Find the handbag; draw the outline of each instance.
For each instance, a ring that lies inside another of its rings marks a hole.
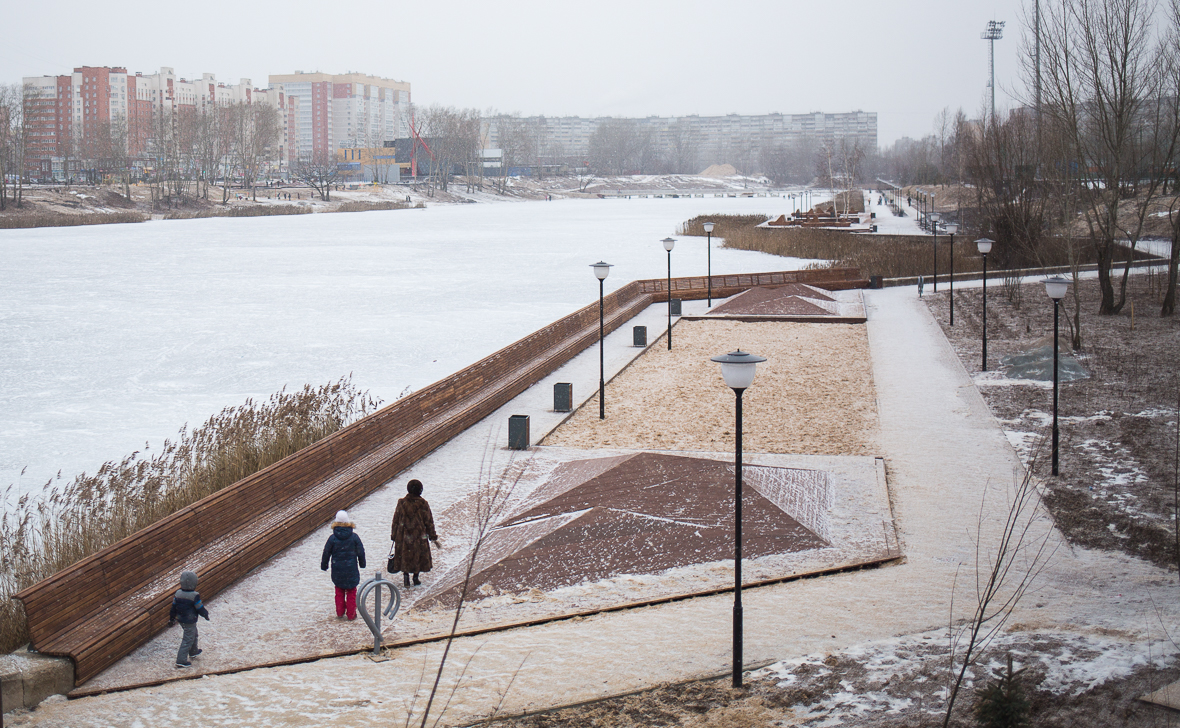
[[[390,545],[391,546],[389,554],[387,558],[387,567],[386,571],[391,574],[396,572],[395,563],[395,553],[396,541]]]

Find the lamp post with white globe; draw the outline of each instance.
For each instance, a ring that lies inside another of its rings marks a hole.
[[[1043,281],[1048,297],[1053,300],[1054,308],[1053,370],[1053,412],[1051,469],[1053,477],[1059,475],[1059,440],[1058,417],[1059,365],[1059,303],[1067,292],[1069,281],[1059,276],[1054,276]]]
[[[671,253],[676,242],[675,240],[669,237],[662,240],[663,246],[667,253],[667,315],[668,319],[667,336],[668,351],[672,350],[672,296],[670,278],[670,271]]]
[[[743,636],[741,559],[742,561],[742,393],[753,384],[757,363],[765,362],[766,358],[738,350],[731,353],[712,357],[711,361],[720,363],[725,384],[734,390],[736,401],[735,454],[735,544],[734,548],[735,576],[733,618],[733,654],[732,683],[734,687],[741,687],[743,660],[742,656]]]
[[[604,368],[604,307],[603,300],[604,282],[609,273],[609,269],[613,265],[601,261],[591,265],[600,287],[600,385],[599,389],[600,409],[600,419],[605,419],[605,391]]]
[[[954,258],[955,254],[954,241],[954,236],[958,229],[958,225],[954,223],[950,223],[944,226],[950,237],[950,286],[949,323],[950,327],[954,325]]]
[[[987,313],[986,306],[987,298],[986,294],[987,288],[987,255],[991,251],[994,241],[986,238],[982,238],[975,241],[978,249],[983,258],[983,268],[982,311],[982,364],[981,371],[988,372],[987,355]]]
[[[708,297],[708,307],[711,307],[712,292],[711,285],[711,234],[715,226],[714,222],[706,222],[702,224],[707,234],[707,275]]]

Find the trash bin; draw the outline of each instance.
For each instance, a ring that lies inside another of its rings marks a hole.
[[[559,383],[554,383],[554,412],[568,412],[572,410],[572,383]]]
[[[509,449],[518,450],[528,450],[530,443],[530,417],[527,415],[511,415],[509,419]]]
[[[671,315],[676,316],[682,315],[682,299],[673,298],[670,302],[671,306]]]
[[[647,344],[647,326],[633,326],[633,345],[637,347],[645,347]]]

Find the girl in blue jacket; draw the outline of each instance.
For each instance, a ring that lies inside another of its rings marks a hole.
[[[364,548],[360,537],[354,533],[355,525],[350,519],[346,511],[342,510],[336,514],[336,518],[332,525],[332,533],[324,546],[320,569],[326,572],[331,565],[331,577],[335,587],[336,613],[338,620],[346,615],[348,620],[356,620],[356,590],[360,581],[360,569],[366,567],[366,562]]]

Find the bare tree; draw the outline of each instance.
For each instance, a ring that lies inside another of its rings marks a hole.
[[[535,125],[515,114],[498,116],[495,121],[498,132],[498,143],[502,153],[500,190],[502,194],[506,186],[506,180],[510,169],[536,165],[538,160],[537,137],[535,133]]]
[[[339,180],[339,170],[336,156],[331,150],[320,150],[298,156],[291,170],[293,176],[316,191],[324,202],[330,201],[330,190]]]
[[[0,211],[5,210],[7,205],[8,181],[10,174],[20,175],[21,171],[15,164],[16,154],[15,148],[18,128],[21,120],[21,89],[19,85],[0,84]]]
[[[950,645],[950,682],[943,727],[949,726],[957,698],[967,672],[1004,628],[1020,601],[1046,566],[1055,551],[1051,544],[1052,528],[1048,518],[1042,519],[1039,498],[1032,474],[1034,463],[1029,463],[1022,477],[1009,493],[1005,518],[999,532],[990,538],[984,532],[984,508],[986,504],[986,489],[977,522],[975,552],[975,602],[971,616],[956,628],[952,626]],[[953,615],[953,591],[951,607]]]
[[[1054,119],[1068,136],[1073,164],[1088,172],[1082,206],[1096,256],[1101,294],[1100,314],[1117,314],[1126,302],[1126,287],[1132,255],[1127,256],[1117,300],[1111,275],[1119,244],[1125,242],[1133,250],[1143,231],[1147,204],[1158,192],[1165,176],[1160,158],[1175,148],[1175,130],[1160,122],[1169,105],[1163,102],[1165,76],[1159,71],[1170,64],[1168,44],[1155,35],[1153,21],[1155,3],[1150,0],[1063,0],[1061,7],[1050,4],[1042,13],[1042,71],[1045,114]],[[1127,198],[1138,198],[1134,213],[1120,217],[1120,203]]]
[[[257,180],[265,163],[277,153],[277,143],[280,136],[280,119],[277,109],[267,104],[238,104],[234,118],[234,146],[238,170],[242,174],[243,184],[249,187],[252,200],[256,201]]]
[[[650,133],[640,129],[638,123],[633,119],[606,118],[601,121],[590,136],[589,143],[589,161],[592,168],[602,174],[622,175],[640,170],[650,146]]]
[[[698,153],[700,146],[700,135],[696,128],[689,122],[683,119],[677,119],[667,130],[668,161],[671,172],[682,174],[694,174],[699,171],[698,166]]]
[[[428,139],[433,156],[430,177],[432,186],[445,192],[448,188],[456,167],[463,169],[468,179],[468,191],[472,189],[471,177],[480,163],[479,155],[482,121],[480,113],[474,109],[463,110],[435,105],[425,110],[419,118],[420,124],[419,133]]]
[[[1159,71],[1162,77],[1160,102],[1163,107],[1162,121],[1172,127],[1169,133],[1160,135],[1172,140],[1170,156],[1161,155],[1164,169],[1163,194],[1167,195],[1167,169],[1171,168],[1173,177],[1172,198],[1168,211],[1172,230],[1172,237],[1166,291],[1161,307],[1161,316],[1173,316],[1176,308],[1178,267],[1180,269],[1180,190],[1177,183],[1180,183],[1180,153],[1176,143],[1180,118],[1180,0],[1171,0],[1167,16],[1168,27],[1164,36],[1162,62]],[[1178,532],[1178,544],[1180,544],[1180,532]]]

